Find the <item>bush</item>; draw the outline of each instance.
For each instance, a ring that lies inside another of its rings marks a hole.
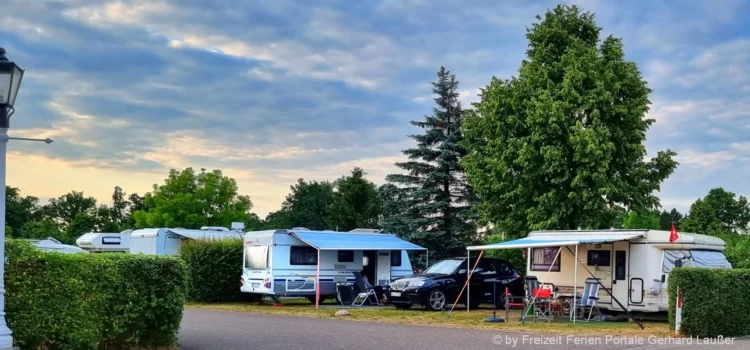
[[[669,317],[670,327],[674,330],[677,288],[679,287],[682,293],[683,301],[681,332],[685,335],[700,337],[734,336],[750,335],[750,316],[745,307],[750,304],[750,295],[746,291],[750,290],[750,269],[724,269],[720,270],[703,268],[676,268],[669,274]]]
[[[6,274],[6,303],[7,321],[14,334],[16,344],[26,349],[79,349],[120,348],[136,346],[170,346],[175,345],[185,299],[185,266],[173,257],[120,254],[73,254],[43,253],[23,240],[9,240],[7,245],[8,259]]]
[[[188,274],[188,297],[191,301],[204,302],[223,302],[240,300],[244,298],[240,290],[240,278],[242,273],[243,253],[243,239],[225,239],[223,240],[192,240],[183,242],[180,251],[180,258],[186,263]]]

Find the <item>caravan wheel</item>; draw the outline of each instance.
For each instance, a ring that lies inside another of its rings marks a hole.
[[[560,302],[563,314],[563,315],[568,316],[570,315],[571,311],[571,307],[572,299],[567,297],[563,298],[562,297]]]
[[[315,296],[308,296],[306,298],[311,302],[309,303],[315,304]],[[321,295],[319,298],[319,304],[324,304],[322,303],[326,300],[326,296]]]

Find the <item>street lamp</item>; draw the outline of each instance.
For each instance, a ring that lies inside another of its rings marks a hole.
[[[4,48],[0,48],[0,349],[13,349],[13,343],[12,333],[7,324],[4,311],[5,303],[5,288],[4,284],[5,260],[5,222],[6,212],[5,207],[6,203],[6,148],[9,138],[7,133],[9,126],[10,119],[15,110],[14,105],[20,86],[23,77],[24,71],[14,63],[9,61],[6,57]]]

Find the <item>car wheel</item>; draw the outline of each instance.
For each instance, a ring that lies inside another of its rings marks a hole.
[[[427,300],[427,305],[426,305],[428,309],[434,311],[443,310],[447,301],[446,293],[441,289],[435,289],[429,293]]]
[[[412,305],[411,304],[407,304],[395,303],[396,304],[392,304],[398,309],[405,310],[410,309]]]

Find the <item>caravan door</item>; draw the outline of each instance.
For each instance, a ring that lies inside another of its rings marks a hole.
[[[623,306],[627,307],[629,296],[629,288],[628,283],[629,269],[628,254],[629,242],[625,241],[618,241],[613,243],[612,276],[611,286],[612,294]],[[622,310],[622,309],[615,300],[611,300],[611,306],[612,310]]]
[[[385,286],[390,285],[391,275],[391,260],[390,251],[378,251],[377,259],[377,271],[376,275],[377,277],[377,281],[376,285]]]

